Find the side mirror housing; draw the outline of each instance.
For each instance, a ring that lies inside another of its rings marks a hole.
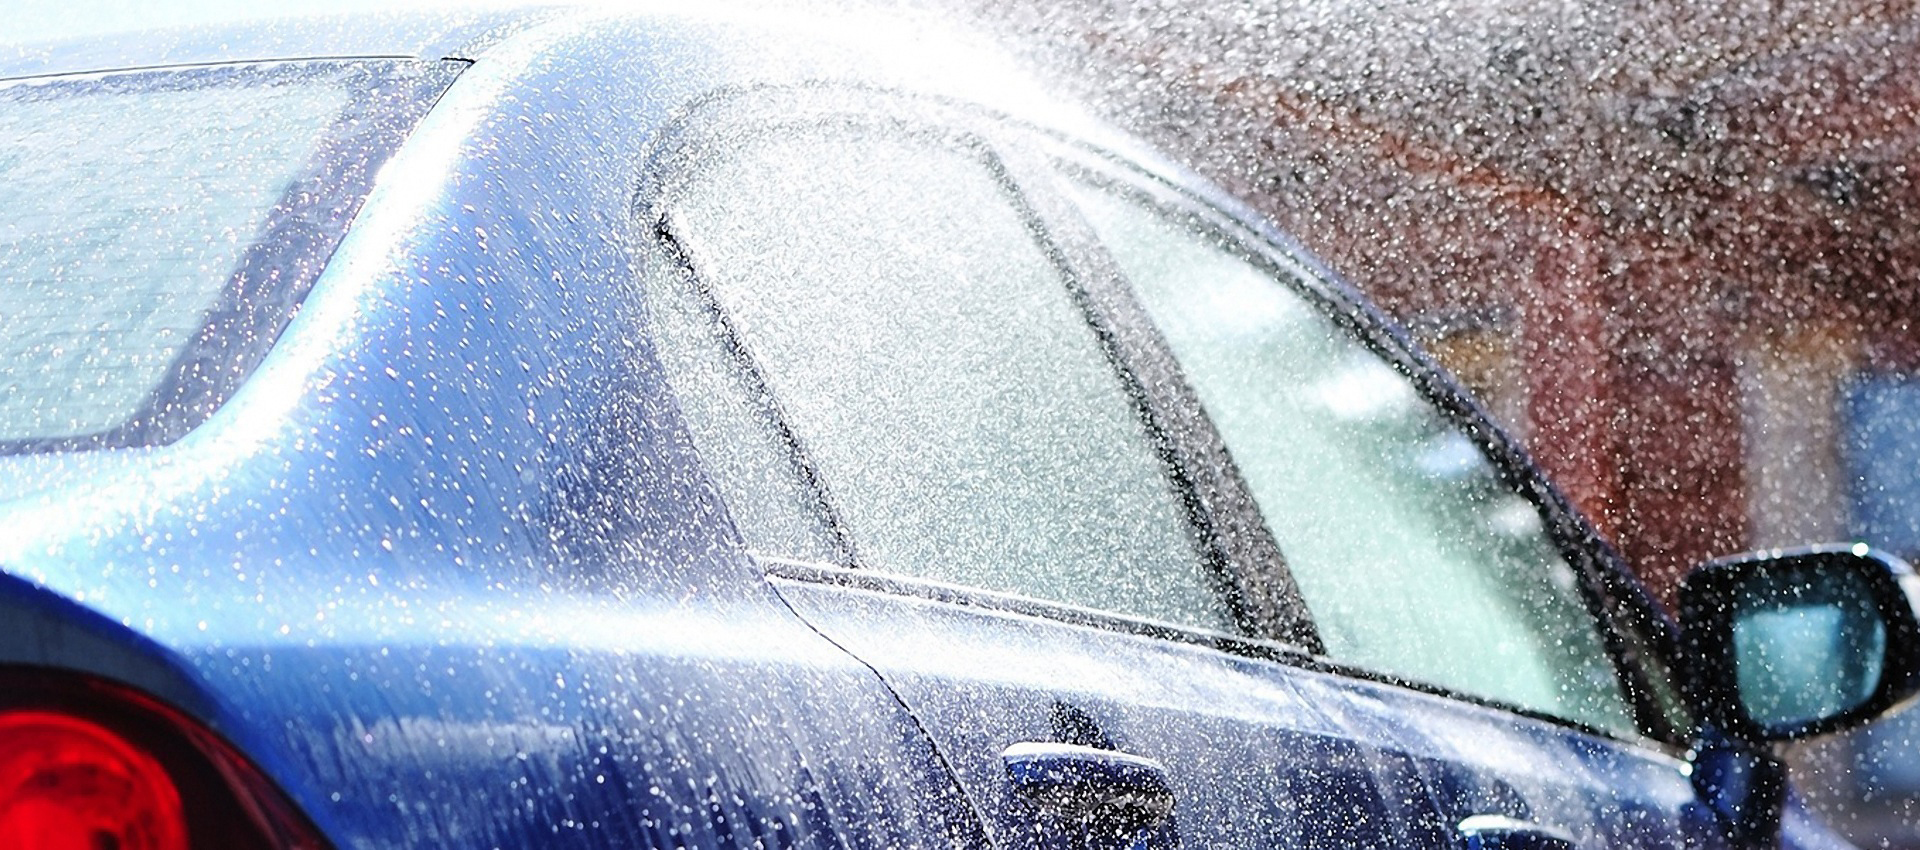
[[[1686,658],[1688,698],[1701,719],[1732,737],[1756,743],[1798,739],[1859,725],[1911,701],[1920,690],[1920,578],[1904,560],[1865,546],[1771,551],[1717,560],[1698,567],[1685,578],[1680,589],[1680,618]]]

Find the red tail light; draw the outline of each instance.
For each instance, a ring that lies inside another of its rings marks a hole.
[[[185,817],[176,787],[161,764],[100,725],[68,716],[40,711],[0,712],[0,847],[37,848],[44,850],[187,850]]]
[[[100,680],[61,672],[0,667],[0,848],[53,850],[318,850],[326,844],[271,784],[232,747],[187,716],[139,692]]]

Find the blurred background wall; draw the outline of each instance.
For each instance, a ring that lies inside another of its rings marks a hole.
[[[1405,323],[1428,349],[1470,386],[1604,529],[1663,600],[1687,567],[1718,554],[1808,542],[1861,540],[1920,559],[1920,9],[1913,3],[1851,0],[1360,2],[1237,0],[1203,5],[1163,0],[970,0],[974,10],[1126,127],[1153,139],[1257,205]],[[1866,846],[1920,847],[1920,710],[1869,732],[1796,750],[1828,815]]]

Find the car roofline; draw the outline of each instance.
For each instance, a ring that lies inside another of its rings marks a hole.
[[[359,15],[315,14],[243,20],[229,23],[166,27],[33,42],[0,43],[0,81],[149,69],[300,60],[380,59],[473,59],[499,42],[567,13],[567,7],[516,8],[401,11]]]

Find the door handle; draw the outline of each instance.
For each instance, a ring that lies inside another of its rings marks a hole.
[[[1147,846],[1145,839],[1164,832],[1166,843],[1177,842],[1177,834],[1170,834],[1175,798],[1164,766],[1155,760],[1117,751],[1064,743],[1028,742],[1012,744],[1002,752],[1010,783],[1020,796],[1064,819],[1062,827],[1083,837],[1071,847],[1118,847]]]
[[[1457,830],[1464,840],[1467,850],[1576,850],[1575,838],[1567,831],[1501,815],[1475,815],[1458,822]]]

